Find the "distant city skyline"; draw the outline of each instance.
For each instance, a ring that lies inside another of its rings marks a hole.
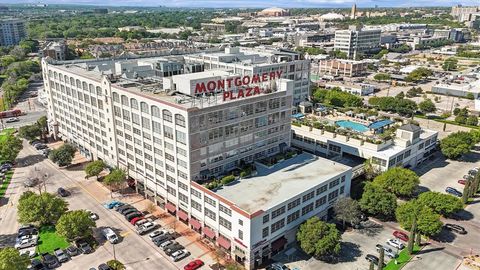
[[[314,7],[323,8],[344,8],[349,7],[355,2],[359,8],[366,7],[373,7],[376,5],[379,7],[394,7],[447,6],[453,6],[458,4],[467,5],[480,5],[479,0],[463,0],[459,1],[443,0],[432,1],[430,0],[342,0],[250,0],[232,0],[228,1],[214,0],[173,0],[169,1],[161,0],[106,0],[102,1],[92,0],[50,0],[40,1],[18,0],[7,1],[7,3],[0,1],[3,4],[41,3],[48,4],[70,4],[91,5],[114,6],[157,6],[180,7],[217,7],[248,8],[279,7],[290,8],[310,8]]]

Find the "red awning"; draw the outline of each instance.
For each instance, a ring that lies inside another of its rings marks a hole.
[[[191,218],[189,221],[189,222],[193,227],[193,228],[197,229],[197,230],[201,228],[201,224],[198,220]]]
[[[170,203],[167,203],[165,206],[168,211],[172,212],[176,212],[176,206]]]
[[[205,227],[204,226],[203,231],[206,237],[207,236],[209,238],[213,239],[215,236],[215,232],[211,229],[207,227]]]
[[[231,244],[230,240],[227,239],[221,236],[219,236],[217,240],[217,243],[221,246],[226,249],[230,249],[231,245]]]
[[[283,237],[280,238],[272,242],[271,247],[272,250],[277,250],[282,249],[287,242],[287,240]]]
[[[188,214],[185,212],[179,209],[177,215],[179,218],[185,221],[189,220],[188,219]]]

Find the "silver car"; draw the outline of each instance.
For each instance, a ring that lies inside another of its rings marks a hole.
[[[69,259],[69,257],[62,249],[58,248],[54,250],[54,255],[57,257],[58,261],[62,263],[68,261]]]
[[[190,252],[185,249],[183,249],[175,252],[170,256],[173,261],[176,262],[182,260],[184,258],[188,257],[190,254]]]

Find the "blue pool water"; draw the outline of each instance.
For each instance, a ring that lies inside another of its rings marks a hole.
[[[368,127],[362,124],[346,120],[343,120],[339,121],[334,122],[339,126],[344,128],[348,128],[359,132],[365,132],[369,130]]]

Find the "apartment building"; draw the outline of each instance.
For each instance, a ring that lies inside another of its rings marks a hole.
[[[281,77],[294,81],[293,98],[293,105],[296,106],[302,101],[307,100],[310,95],[310,81],[309,77],[310,69],[310,64],[309,60],[301,59],[300,54],[291,51],[269,47],[258,47],[256,48],[226,48],[225,52],[213,53],[208,53],[185,55],[184,58],[187,63],[201,63],[205,65],[205,70],[214,69],[226,69],[238,74],[247,75],[257,74],[265,72],[272,72],[282,70]]]
[[[39,51],[39,56],[42,57],[50,57],[53,59],[57,60],[62,61],[66,60],[67,54],[67,46],[64,40],[59,40],[55,41],[48,41],[43,45]]]
[[[227,66],[194,72],[171,75],[157,72],[155,62],[164,62],[164,58],[139,58],[124,60],[93,60],[81,62],[60,62],[41,60],[48,103],[48,115],[50,130],[61,139],[75,144],[84,155],[92,159],[101,159],[110,165],[123,168],[134,181],[137,191],[219,246],[248,269],[253,269],[295,240],[296,227],[306,219],[315,215],[325,218],[336,198],[350,195],[351,168],[307,153],[294,154],[285,160],[276,159],[276,164],[266,164],[259,162],[280,155],[290,148],[291,138],[290,118],[296,81],[283,77],[283,70],[273,63],[268,68],[256,69],[249,75],[243,69],[233,70]],[[210,189],[207,184],[247,165],[254,169],[249,177],[237,178],[233,183]],[[183,57],[188,67],[196,57],[188,55],[168,60],[180,61]],[[285,69],[296,61],[286,61]]]
[[[480,6],[466,6],[456,5],[458,6],[453,6],[450,15],[455,19],[458,21],[462,22],[466,22],[474,20],[474,17],[480,15]]]
[[[324,75],[346,77],[355,77],[364,75],[367,73],[368,67],[369,62],[365,61],[359,61],[344,59],[320,59],[318,61],[316,73],[319,75]]]
[[[394,166],[400,166],[413,168],[425,161],[430,154],[434,152],[437,146],[438,132],[421,128],[415,125],[407,124],[398,128],[394,137],[388,140],[382,142],[378,141],[355,138],[305,126],[292,126],[292,145],[309,152],[320,156],[331,157],[353,156],[368,160],[378,167],[379,170],[385,171]]]
[[[352,26],[347,30],[337,30],[335,33],[334,50],[339,50],[347,54],[348,57],[351,58],[356,59],[362,54],[372,53],[378,51],[380,48],[381,30],[376,29],[368,30],[364,30],[357,26]]]
[[[0,21],[0,46],[11,46],[18,45],[20,41],[26,38],[27,36],[25,28],[24,21],[20,19],[5,19]]]

